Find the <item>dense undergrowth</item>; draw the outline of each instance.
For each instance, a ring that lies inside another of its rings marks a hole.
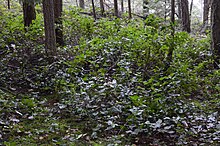
[[[27,32],[24,31],[21,14],[17,11],[8,11],[1,7],[0,12],[0,106],[0,144],[9,145],[109,145],[189,145],[193,144],[202,145],[212,144],[217,146],[220,142],[220,120],[219,116],[220,96],[220,70],[214,70],[209,46],[210,42],[209,37],[201,39],[195,38],[184,32],[176,32],[174,41],[171,36],[170,25],[154,15],[150,15],[145,21],[137,19],[129,20],[125,18],[120,19],[112,18],[104,18],[94,21],[91,17],[81,14],[74,8],[64,12],[63,21],[66,46],[60,49],[56,61],[52,63],[47,60],[44,49],[43,20],[41,14],[37,14],[37,18]],[[170,67],[166,70],[166,59],[169,48],[174,43],[173,61]]]

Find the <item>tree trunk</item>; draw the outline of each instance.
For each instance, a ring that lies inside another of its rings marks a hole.
[[[105,12],[104,5],[104,1],[102,0],[100,0],[100,3],[101,15],[104,15],[104,10]]]
[[[10,0],[7,0],[8,9],[10,9]]]
[[[29,27],[32,23],[32,21],[36,19],[35,4],[33,1],[30,1],[30,2],[26,0],[24,0],[23,3],[23,13],[24,23],[24,27]]]
[[[192,12],[193,4],[193,0],[191,0],[190,9],[190,23],[191,21]]]
[[[128,7],[129,15],[129,19],[133,18],[132,17],[131,12],[131,0],[128,0]]]
[[[165,70],[167,70],[169,68],[172,61],[173,52],[174,48],[174,43],[175,45],[174,41],[175,35],[175,25],[174,27],[175,19],[175,0],[171,0],[171,17],[170,15],[171,19],[171,32],[172,42],[169,47],[169,51],[167,57],[167,62],[165,66]]]
[[[51,58],[55,56],[57,52],[56,47],[56,41],[55,30],[54,21],[55,23],[54,18],[54,1],[52,0],[43,0],[43,11],[44,19],[45,35],[45,46],[46,52],[49,58]]]
[[[94,0],[92,0],[93,15],[93,16],[96,21],[96,12],[95,7]]]
[[[80,8],[85,9],[85,4],[84,0],[79,0],[79,4]]]
[[[118,1],[116,0],[114,0],[114,13],[116,17],[119,17],[118,8]]]
[[[178,6],[178,19],[181,24],[182,20],[182,10],[181,7],[182,9],[181,4],[181,0],[177,0]]]
[[[62,17],[62,0],[54,0],[54,15],[55,25],[56,23],[55,27],[56,41],[56,43],[60,46],[64,46],[63,33],[63,29],[62,20],[61,15]]]
[[[220,68],[220,1],[218,0],[212,0],[211,11],[212,9],[212,25],[211,29],[212,39],[213,58],[214,58],[214,66],[217,70],[218,69]]]
[[[124,10],[124,0],[121,0],[121,11],[123,14]]]
[[[191,32],[190,23],[189,11],[189,7],[188,0],[181,0],[181,9],[182,17],[181,15],[182,19],[182,30],[187,32],[190,33]]]
[[[204,0],[203,11],[203,24],[206,24],[208,20],[209,14],[210,4],[210,0]]]

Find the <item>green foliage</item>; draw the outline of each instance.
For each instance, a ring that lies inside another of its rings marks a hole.
[[[220,75],[219,70],[212,69],[212,59],[208,46],[210,38],[199,40],[183,32],[176,32],[174,39],[170,36],[171,32],[169,25],[163,24],[162,20],[154,15],[150,15],[145,21],[110,18],[103,18],[95,21],[89,16],[81,14],[79,10],[73,8],[69,11],[65,11],[63,16],[64,36],[67,45],[59,49],[59,57],[54,63],[48,62],[44,54],[42,20],[41,13],[25,33],[21,17],[10,12],[0,16],[0,26],[2,43],[0,47],[3,54],[1,58],[1,79],[0,84],[5,87],[0,89],[0,102],[2,111],[0,113],[0,128],[5,128],[0,134],[4,139],[4,145],[40,145],[44,144],[55,145],[65,144],[70,145],[104,145],[108,144],[119,145],[133,144],[142,145],[150,144],[155,145],[189,145],[195,141],[199,144],[214,144],[219,142],[219,116],[217,112],[219,108],[219,96],[220,90],[219,85]],[[169,69],[164,71],[168,50],[174,43],[173,61]]]

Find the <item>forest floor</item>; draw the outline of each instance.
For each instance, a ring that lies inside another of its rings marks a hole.
[[[78,10],[73,8],[68,11],[64,11],[63,28],[66,45],[58,48],[58,54],[52,62],[46,55],[43,41],[44,37],[42,14],[38,14],[36,19],[27,31],[23,30],[22,18],[17,11],[4,13],[4,9],[0,7],[0,46],[0,145],[12,146],[23,145],[89,145],[100,146],[105,145],[109,146],[122,145],[149,145],[153,146],[162,145],[220,145],[220,70],[213,67],[214,62],[209,48],[210,44],[210,36],[202,37],[193,37],[185,32],[176,31],[174,39],[171,35],[170,24],[164,22],[161,18],[151,15],[144,21],[139,19],[128,20],[127,18],[115,19],[104,18],[94,22],[93,18],[79,14]],[[167,62],[167,55],[170,47],[174,47],[172,62]]]

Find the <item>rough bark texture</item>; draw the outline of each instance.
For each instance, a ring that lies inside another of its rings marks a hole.
[[[114,13],[116,17],[119,17],[118,8],[118,1],[116,0],[114,0]]]
[[[35,5],[34,2],[29,2],[26,0],[23,2],[23,11],[24,25],[25,27],[29,27],[31,25],[32,21],[36,19]]]
[[[45,44],[46,52],[48,56],[48,57],[52,57],[56,55],[56,39],[55,34],[54,17],[54,1],[52,0],[43,0],[43,11],[44,19],[45,35]]]
[[[129,19],[133,18],[132,17],[131,12],[131,0],[128,0],[128,7],[129,15]]]
[[[104,15],[104,10],[105,12],[104,5],[104,1],[102,0],[100,0],[100,4],[101,14]]]
[[[85,4],[84,0],[79,0],[79,4],[80,8],[85,9]]]
[[[188,0],[181,0],[181,8],[182,12],[181,10],[182,16],[182,30],[187,32],[190,33],[191,32],[190,23],[189,8]]]
[[[211,29],[212,39],[212,46],[213,52],[214,64],[215,68],[220,68],[220,1],[218,0],[213,0],[212,3],[211,10],[212,8],[212,25]]]
[[[56,38],[56,42],[59,46],[63,46],[64,44],[63,36],[63,32],[62,17],[61,19],[62,13],[62,0],[54,0],[54,17],[56,26],[55,27]]]
[[[8,9],[10,9],[10,0],[7,0]]]

